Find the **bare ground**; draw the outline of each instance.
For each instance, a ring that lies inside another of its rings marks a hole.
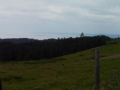
[[[115,58],[119,58],[120,57],[120,53],[117,54],[116,54],[109,56],[105,57],[101,57],[100,61],[101,60],[109,59],[113,58],[111,59]]]

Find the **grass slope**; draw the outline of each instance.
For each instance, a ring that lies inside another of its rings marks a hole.
[[[94,58],[94,49],[90,49],[85,51],[76,53],[74,54],[63,56],[57,58],[46,60],[32,61],[12,62],[1,62],[0,65],[0,77],[2,81],[3,89],[4,90],[93,90],[94,88],[94,69],[95,65]],[[109,44],[105,46],[100,47],[100,54],[101,58],[100,65],[101,86],[101,90],[119,90],[120,86],[119,84],[120,78],[119,79],[120,66],[119,68],[120,62],[120,44],[118,39],[117,41],[118,43],[111,44],[111,42],[108,42]]]

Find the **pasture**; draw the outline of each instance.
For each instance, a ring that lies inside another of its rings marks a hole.
[[[76,53],[55,58],[51,59],[47,59],[34,61],[35,60],[16,62],[0,62],[0,77],[2,82],[3,90],[93,90],[94,88],[94,70],[95,66],[94,55],[95,55],[94,48],[91,49]],[[112,43],[108,41],[108,45],[100,47],[100,54],[101,58],[100,63],[100,74],[101,80],[100,78],[101,86],[101,90],[119,90],[120,88],[120,63],[120,44],[118,39],[117,43],[110,44]]]

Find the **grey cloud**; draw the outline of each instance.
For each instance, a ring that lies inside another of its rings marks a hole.
[[[7,32],[7,30],[12,31],[19,34],[21,32],[29,33],[42,32],[61,32],[68,33],[66,32],[76,33],[78,32],[79,33],[83,31],[86,33],[103,33],[101,32],[108,33],[113,33],[112,29],[113,30],[114,28],[114,33],[120,33],[119,28],[120,30],[119,22],[120,24],[120,1],[118,0],[5,0],[1,0],[0,7],[0,25],[5,32]],[[0,31],[0,32],[4,32],[2,31]]]

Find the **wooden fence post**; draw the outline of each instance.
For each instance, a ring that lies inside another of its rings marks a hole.
[[[2,90],[2,84],[0,79],[0,90]]]
[[[100,67],[99,60],[99,55],[100,51],[99,53],[99,47],[98,47],[96,48],[95,49],[95,90],[99,90],[100,86],[100,80],[99,71]]]

